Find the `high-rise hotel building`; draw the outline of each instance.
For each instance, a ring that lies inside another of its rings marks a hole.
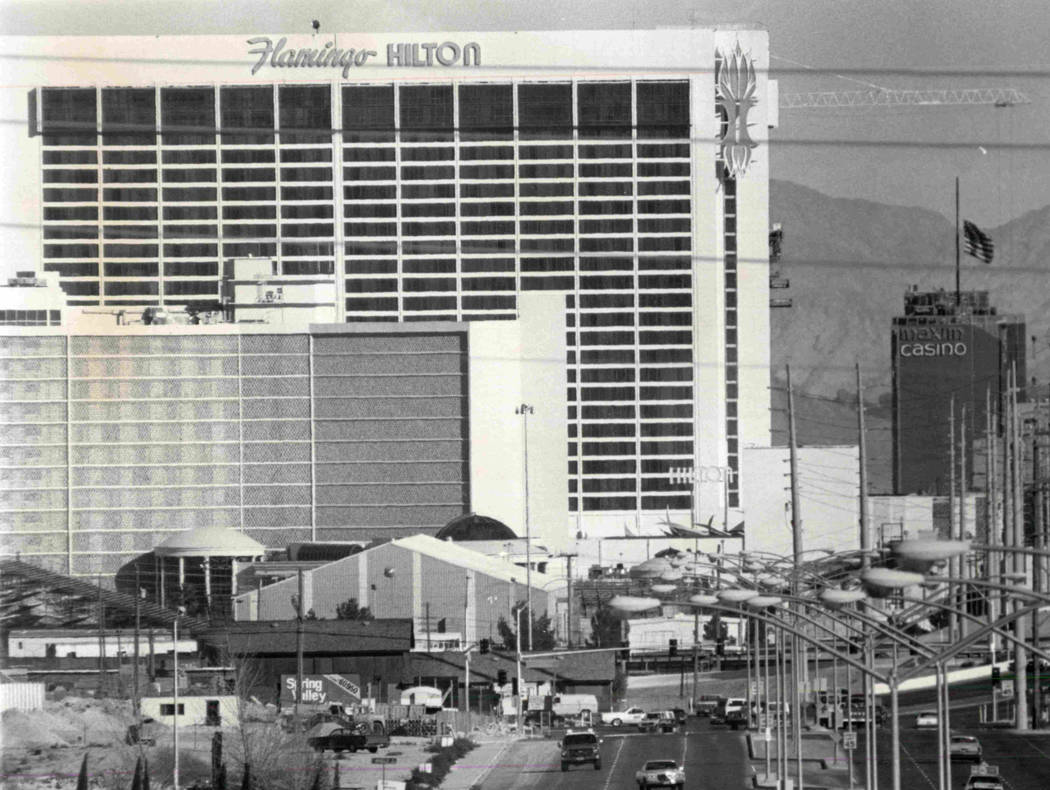
[[[284,275],[334,275],[338,322],[472,321],[515,317],[524,291],[563,291],[566,319],[569,532],[589,535],[618,534],[674,516],[738,520],[740,448],[769,443],[768,130],[776,124],[776,83],[769,81],[767,32],[730,27],[686,30],[17,39],[19,82],[29,86],[29,131],[40,173],[40,249],[43,270],[57,274],[72,306],[128,307],[217,304],[225,260],[248,256],[277,258]],[[669,478],[670,468],[700,470],[695,491]]]

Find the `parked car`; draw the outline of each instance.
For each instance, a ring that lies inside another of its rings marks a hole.
[[[676,761],[668,759],[648,760],[635,775],[639,790],[648,790],[648,788],[664,786],[673,787],[677,790],[682,790],[685,783],[685,771]]]
[[[639,730],[643,732],[673,732],[677,727],[677,720],[673,711],[665,710],[666,711],[653,712],[647,713],[638,725]]]
[[[678,727],[684,730],[687,722],[688,714],[684,709],[676,708],[671,711],[675,716]]]
[[[698,695],[694,701],[694,711],[697,716],[704,717],[708,717],[714,714],[718,708],[720,703],[726,698],[718,695]]]
[[[939,718],[937,712],[927,711],[919,713],[916,719],[915,726],[917,728],[937,728],[939,725]]]
[[[390,739],[385,733],[372,731],[367,728],[353,728],[336,726],[313,735],[308,734],[307,743],[318,752],[332,751],[338,754],[344,751],[355,752],[363,749],[375,754],[381,748],[389,747]],[[329,725],[322,724],[321,728]]]
[[[955,735],[953,734],[950,739],[950,758],[953,760],[968,760],[979,763],[982,761],[983,754],[983,750],[979,741],[976,737],[967,735]]]
[[[639,707],[631,707],[623,711],[603,712],[601,715],[601,722],[607,724],[617,727],[624,725],[636,725],[640,723],[645,716],[645,711]]]
[[[596,735],[593,730],[578,731],[570,730],[566,734],[560,744],[561,756],[561,769],[564,773],[572,765],[591,763],[596,771],[601,769],[601,763],[600,746],[602,741]]]

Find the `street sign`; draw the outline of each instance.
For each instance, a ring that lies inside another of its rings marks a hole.
[[[1012,699],[1014,695],[1014,689],[1012,684],[1005,684],[1000,687],[999,692],[999,698],[1004,699]]]
[[[397,759],[393,757],[371,757],[371,764],[395,764],[397,761]]]
[[[856,732],[846,731],[842,733],[842,746],[844,750],[851,751],[857,749],[857,736]]]
[[[772,741],[771,729],[768,726],[764,728],[764,740],[767,744]]]

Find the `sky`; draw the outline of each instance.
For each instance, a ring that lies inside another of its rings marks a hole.
[[[1016,87],[1030,97],[1031,104],[1007,108],[967,107],[782,111],[770,152],[772,177],[798,182],[831,195],[926,208],[954,215],[954,178],[960,177],[964,216],[990,228],[1050,203],[1050,47],[1050,20],[1044,0],[955,0],[834,0],[759,1],[615,0],[592,2],[565,0],[421,2],[417,0],[337,2],[333,0],[221,0],[0,0],[0,29],[7,36],[309,33],[312,19],[320,20],[322,32],[365,32],[639,28],[760,24],[769,31],[772,75],[779,80],[781,93],[860,90],[872,85],[894,88]],[[25,161],[0,157],[0,182],[8,189],[28,189]],[[25,101],[3,107],[1,138],[25,134]],[[16,93],[18,63],[0,51],[0,85]],[[33,218],[2,216],[0,225],[32,224]]]

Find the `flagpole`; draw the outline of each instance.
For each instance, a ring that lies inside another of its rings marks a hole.
[[[959,309],[961,305],[960,233],[959,221],[960,217],[960,194],[959,177],[956,175],[955,182],[955,294],[956,308]]]

